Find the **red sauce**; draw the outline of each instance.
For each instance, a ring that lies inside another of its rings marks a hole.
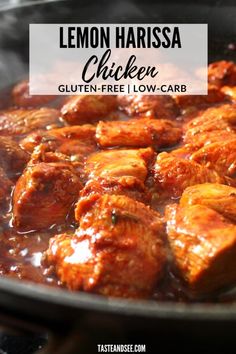
[[[44,252],[48,247],[49,239],[54,235],[65,232],[73,232],[76,226],[66,223],[60,226],[52,226],[49,230],[23,233],[18,232],[12,225],[11,220],[11,207],[9,199],[0,213],[1,217],[0,221],[0,275],[34,282],[59,287],[63,287],[52,269],[48,268],[43,259]],[[190,294],[182,280],[176,275],[176,271],[173,266],[171,260],[171,255],[169,255],[170,259],[165,274],[162,281],[155,290],[151,298],[158,301],[176,301],[180,302],[211,301],[235,301],[236,295],[233,291],[229,292],[220,292],[203,299],[196,299]],[[166,204],[172,203],[177,201],[173,200],[157,201],[151,206],[162,214]],[[191,110],[178,119],[180,123],[186,122],[192,118],[192,112]],[[128,118],[122,113],[118,112],[112,115],[112,119],[123,120]],[[9,96],[4,93],[1,100],[6,103],[0,106],[1,109],[5,108],[7,101],[10,107],[11,102],[6,100]],[[151,180],[148,182],[151,184]]]

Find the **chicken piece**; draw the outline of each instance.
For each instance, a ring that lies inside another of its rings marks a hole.
[[[167,207],[166,212],[168,240],[172,251],[175,263],[179,272],[195,295],[203,295],[219,289],[224,286],[231,285],[236,281],[236,226],[231,223],[220,214],[204,205],[188,205],[184,208],[177,205],[172,205]]]
[[[108,95],[80,95],[78,96],[74,96],[70,98],[62,107],[61,112],[63,117],[69,124],[76,125],[93,122],[105,117],[117,108],[117,103],[116,96]]]
[[[181,196],[182,192],[189,186],[201,183],[207,183],[205,182],[216,183],[223,183],[225,182],[224,178],[221,178],[215,171],[207,169],[205,166],[202,166],[194,161],[187,160],[173,156],[165,152],[163,152],[157,156],[156,162],[154,168],[154,175],[155,187],[159,193],[160,193],[164,196],[167,196],[175,198]]]
[[[17,181],[13,197],[13,222],[14,226],[23,231],[36,230],[50,227],[54,224],[64,223],[68,215],[73,204],[78,198],[82,186],[74,168],[69,162],[63,161],[57,161],[59,157],[55,156],[55,162],[42,162],[36,163],[37,159],[32,158],[21,177]]]
[[[30,110],[23,109],[19,109],[4,111],[0,112],[0,135],[22,135],[41,128],[43,129],[47,129],[61,125],[60,124],[59,119],[59,113],[56,109],[44,108],[38,109],[28,109]]]
[[[0,136],[0,165],[4,170],[7,174],[9,178],[14,178],[20,173],[21,173],[29,160],[30,156],[26,152],[22,150],[19,146],[12,138],[5,136]]]
[[[5,204],[6,206],[6,201],[9,196],[10,198],[11,189],[12,191],[13,184],[7,176],[3,168],[1,166],[0,168],[0,203],[1,205]]]
[[[64,154],[68,156],[71,156],[72,160],[82,161],[84,157],[89,155],[97,150],[97,146],[95,140],[95,127],[88,124],[86,125],[65,127],[56,129],[53,129],[49,131],[42,131],[34,132],[30,134],[21,141],[21,145],[23,149],[29,152],[33,151],[35,147],[42,143],[47,146],[48,151],[56,151]]]
[[[198,134],[193,138],[192,139],[192,143],[188,143],[183,145],[178,148],[171,151],[171,155],[174,156],[189,159],[193,153],[194,153],[204,146],[207,146],[213,143],[218,142],[218,143],[236,139],[236,131],[218,130],[214,130],[212,131]]]
[[[203,184],[200,184],[189,187],[185,190],[180,200],[180,205],[183,206],[199,204],[204,205],[211,208],[215,210],[221,214],[225,217],[230,219],[234,222],[236,222],[236,188],[221,184],[207,183]]]
[[[44,143],[50,141],[50,136],[52,136],[54,140],[54,144],[56,140],[58,144],[56,151],[66,155],[71,156],[73,161],[83,161],[84,157],[85,157],[97,150],[97,145],[95,139],[95,127],[91,125],[87,124],[87,125],[67,127],[51,130],[49,135],[43,137]]]
[[[171,96],[163,95],[165,96],[155,95],[133,95],[127,96],[118,96],[118,104],[121,110],[123,110],[130,116],[136,116],[136,115],[157,117],[164,119],[173,119],[179,114],[179,110],[174,100]]]
[[[229,140],[236,139],[236,130],[231,130],[230,126],[228,131],[226,127],[226,129],[223,129],[209,131],[197,133],[195,136],[191,136],[191,132],[190,134],[185,134],[184,141],[188,143],[187,144],[188,146],[192,145],[195,149],[192,149],[192,153],[197,150],[206,145],[212,144],[213,143],[222,141],[223,142]],[[192,144],[189,142],[193,142]],[[217,125],[216,128],[217,129]]]
[[[158,120],[146,118],[142,119],[134,119],[127,121],[122,121],[118,122],[114,121],[108,122],[104,122],[100,121],[96,130],[96,139],[101,147],[112,147],[116,146],[125,147],[145,147],[152,146],[156,148],[166,147],[174,145],[178,143],[181,137],[182,132],[175,122],[167,120]]]
[[[145,149],[118,150],[111,150],[103,151],[90,155],[87,160],[85,164],[85,172],[89,179],[94,179],[98,177],[105,178],[131,176],[138,178],[142,182],[144,182],[146,178],[148,173],[147,168],[148,163],[152,160],[154,156],[154,152],[150,147]]]
[[[171,151],[171,155],[172,157],[176,157],[184,159],[189,159],[189,158],[193,153],[199,149],[198,145],[195,145],[195,141],[194,140],[194,144],[187,144],[183,145],[176,149],[172,150]]]
[[[218,103],[224,101],[225,99],[225,95],[217,86],[213,85],[208,85],[208,95],[183,95],[173,96],[174,99],[179,108],[183,111],[184,111],[190,107],[193,108],[199,107],[203,105],[210,104]]]
[[[184,143],[189,143],[199,134],[205,133],[217,130],[222,130],[231,131],[235,132],[236,116],[236,105],[225,104],[221,106],[217,107],[210,108],[206,110],[198,117],[186,124],[185,128],[186,132],[184,138]]]
[[[220,87],[226,85],[231,86],[235,86],[236,84],[236,65],[231,61],[227,61],[221,60],[223,61],[219,61],[211,63],[208,68],[208,79],[209,83],[216,85]]]
[[[84,187],[80,193],[80,196],[83,197],[88,196],[92,194],[96,194],[103,195],[101,194],[120,195],[125,195],[140,202],[147,203],[151,201],[151,195],[148,191],[143,182],[140,181],[137,177],[129,176],[122,176],[124,177],[97,178],[93,180],[89,180]]]
[[[207,131],[218,129],[220,129],[219,125],[215,126],[216,122],[217,123],[219,124],[220,122],[228,124],[236,124],[236,105],[232,104],[225,104],[216,107],[212,107],[205,110],[197,117],[189,122],[186,126],[186,130],[193,129],[191,128],[201,127],[204,125],[209,125],[211,129]]]
[[[58,152],[54,152],[48,151],[47,147],[45,144],[41,144],[36,147],[31,155],[31,156],[29,164],[30,166],[35,165],[41,162],[67,162],[71,164],[72,164],[69,157],[63,154]]]
[[[28,80],[24,80],[15,85],[12,91],[12,96],[13,102],[16,106],[30,108],[35,107],[49,103],[50,103],[54,100],[56,96],[44,95],[33,95],[33,96],[29,94],[29,84]]]
[[[216,171],[223,176],[225,175],[230,177],[234,177],[236,172],[236,138],[232,140],[216,142],[205,146],[191,155],[190,160],[194,161],[198,163]]]
[[[77,205],[76,215],[80,222],[80,227],[72,237],[65,234],[54,237],[50,241],[49,249],[46,253],[48,263],[54,265],[59,278],[70,290],[82,290],[109,296],[129,298],[143,298],[149,296],[157,282],[162,276],[166,257],[163,242],[163,224],[158,213],[143,204],[124,196],[106,195],[94,195],[87,198],[81,199]]]
[[[224,86],[221,88],[221,92],[225,95],[226,98],[234,103],[236,103],[236,86],[231,86],[233,87],[228,86]]]
[[[36,147],[42,143],[44,143],[44,136],[50,136],[50,130],[48,131],[42,130],[44,129],[38,129],[40,130],[36,130],[28,134],[20,140],[20,144],[19,144],[22,149],[30,154],[33,152]],[[50,146],[53,139],[53,138],[51,138],[49,142]],[[45,144],[47,141],[47,137],[45,140]]]

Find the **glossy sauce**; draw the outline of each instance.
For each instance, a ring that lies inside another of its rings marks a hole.
[[[78,227],[68,220],[65,224],[59,226],[53,225],[47,230],[40,232],[33,231],[20,233],[12,226],[11,217],[11,199],[10,196],[0,214],[0,275],[58,287],[63,287],[51,268],[49,268],[44,261],[44,252],[48,247],[49,239],[53,236],[63,232],[72,233]],[[236,298],[234,291],[217,293],[209,298],[197,299],[191,294],[187,290],[182,280],[176,275],[176,271],[173,267],[171,260],[171,255],[169,255],[169,261],[162,281],[158,285],[151,298],[158,301],[177,301],[182,302],[191,301],[234,301]],[[164,208],[168,204],[176,202],[176,200],[163,200],[160,202],[158,198],[153,199],[152,207],[157,210],[163,215]],[[118,112],[111,115],[111,119],[123,120],[127,118],[123,113]],[[193,111],[188,112],[179,119],[179,123],[184,122],[192,118]],[[1,109],[11,104],[6,99],[7,95],[4,93],[1,101],[6,103]],[[152,182],[151,177],[147,179],[147,184],[151,190]]]

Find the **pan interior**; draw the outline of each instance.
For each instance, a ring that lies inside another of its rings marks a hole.
[[[236,60],[236,51],[231,50],[229,44],[234,43],[236,32],[236,9],[233,5],[234,1],[201,1],[197,2],[185,1],[158,1],[119,1],[121,2],[83,0],[77,1],[61,1],[35,2],[29,3],[24,6],[5,8],[0,13],[0,54],[1,58],[0,71],[0,88],[5,88],[23,77],[28,71],[28,32],[30,23],[158,23],[209,23],[209,61],[219,60],[223,58],[227,60]],[[41,300],[46,303],[53,303],[59,306],[68,306],[79,309],[94,308],[104,311],[115,311],[120,313],[143,314],[158,316],[195,318],[199,316],[216,318],[236,318],[236,305],[222,304],[218,305],[210,304],[161,304],[150,302],[137,303],[123,300],[108,300],[94,295],[68,293],[67,291],[19,282],[14,280],[0,278],[0,304],[12,306],[12,297],[16,296],[19,302],[13,302],[17,308],[23,299],[36,301]]]

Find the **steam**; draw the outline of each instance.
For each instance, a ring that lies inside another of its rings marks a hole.
[[[41,7],[36,5],[42,0],[0,0],[0,89],[10,85],[28,75],[28,23],[58,22],[85,23],[151,23],[172,23],[174,18],[177,23],[189,22],[189,19],[196,18],[203,20],[210,23],[212,28],[219,32],[222,42],[224,39],[221,33],[229,34],[233,33],[233,26],[235,19],[235,10],[229,6],[225,7],[218,4],[223,0],[217,0],[216,4],[212,7],[208,5],[196,4],[187,5],[171,3],[165,6],[157,2],[153,2],[149,6],[149,2],[129,0],[113,1],[103,1],[83,2],[57,0],[45,0],[43,3],[50,5],[50,11],[41,11]],[[22,11],[15,11],[14,7],[22,6]],[[227,19],[227,21],[222,21],[222,18]],[[222,24],[217,27],[218,22]]]
[[[24,63],[20,60],[18,55],[12,51],[7,51],[5,50],[0,52],[2,57],[0,61],[0,89],[4,88],[8,86],[21,79],[27,75],[27,67],[25,63]]]
[[[29,39],[28,26],[29,23],[37,23],[50,22],[50,18],[41,13],[39,6],[26,6],[33,1],[12,0],[8,1],[1,1],[0,8],[0,89],[5,88],[22,79],[28,76],[28,37]],[[71,12],[75,22],[104,22],[104,18],[108,22],[126,22],[132,18],[137,18],[141,23],[143,16],[143,11],[135,4],[131,1],[109,2],[102,12],[101,7],[98,1],[91,5],[79,7],[74,7],[74,2],[65,1],[47,0],[43,3],[50,3],[57,2],[59,3],[51,6],[55,6],[55,12],[53,16],[54,20],[59,16],[66,13],[64,20],[70,21]],[[18,8],[18,5],[22,6],[22,12],[15,11],[14,7]],[[33,4],[41,3],[42,1],[35,0]],[[73,11],[68,11],[69,7],[73,8]]]
[[[16,30],[17,26],[16,25],[18,20],[14,14],[10,11],[5,12],[3,11],[0,15],[1,16],[0,25],[0,89],[4,88],[10,85],[19,79],[27,73],[27,65],[19,54],[16,45],[17,41],[20,41],[20,33]],[[13,4],[19,3],[19,1],[13,0],[10,2]]]
[[[44,17],[40,12],[38,7],[30,5],[28,8],[27,3],[32,5],[32,1],[14,0],[6,1],[1,0],[0,7],[0,90],[5,88],[22,79],[28,77],[29,66],[28,65],[28,56],[29,50],[28,46],[29,40],[29,23],[44,22]],[[41,2],[36,0],[34,4]],[[21,8],[17,10],[19,4]],[[44,2],[52,2],[52,0]],[[27,9],[27,11],[23,9]]]

